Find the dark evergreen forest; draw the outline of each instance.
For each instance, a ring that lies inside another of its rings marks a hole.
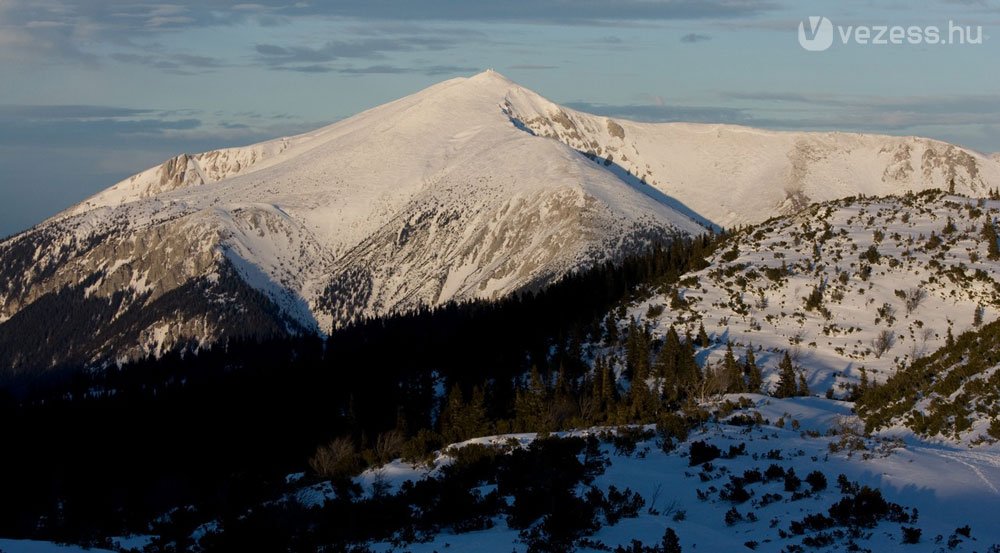
[[[520,430],[547,431],[579,425],[658,421],[669,425],[676,410],[707,381],[692,359],[700,337],[670,335],[663,344],[652,342],[648,331],[636,323],[621,332],[607,314],[624,314],[624,303],[676,281],[686,271],[700,269],[722,237],[705,236],[654,247],[646,253],[577,273],[541,290],[491,302],[469,302],[360,322],[325,339],[314,337],[235,339],[196,354],[177,353],[102,370],[63,370],[44,377],[7,380],[0,391],[0,443],[5,444],[0,459],[0,534],[72,541],[147,530],[148,521],[180,505],[198,512],[201,520],[231,515],[273,496],[289,473],[306,472],[308,477],[340,479],[390,456],[417,458],[445,443],[484,433]],[[722,368],[722,386],[740,391],[754,384],[752,354],[746,362]],[[626,354],[622,359],[598,359],[593,372],[581,357],[581,345],[589,342],[621,345]],[[660,395],[624,388],[614,377],[615,369],[629,376],[658,377],[671,383]]]

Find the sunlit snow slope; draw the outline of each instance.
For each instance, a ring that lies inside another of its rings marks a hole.
[[[948,186],[953,179],[957,192],[976,193],[1000,185],[1000,164],[952,145],[921,139],[835,134],[778,133],[711,125],[650,125],[597,117],[563,108],[489,70],[473,77],[450,80],[310,133],[249,146],[177,157],[123,181],[0,245],[0,367],[18,371],[70,362],[78,364],[210,344],[222,340],[279,333],[325,332],[350,320],[459,299],[495,297],[552,282],[568,272],[680,233],[700,232],[709,223],[727,226],[794,210],[814,200],[830,199],[862,191],[869,194]]]

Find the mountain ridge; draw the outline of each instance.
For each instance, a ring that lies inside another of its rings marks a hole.
[[[118,183],[33,228],[0,243],[0,258],[9,268],[0,275],[0,326],[41,298],[86,281],[69,305],[99,298],[124,297],[111,319],[134,313],[194,278],[212,282],[229,269],[274,304],[272,327],[322,334],[353,320],[457,300],[496,297],[545,285],[575,270],[617,258],[663,240],[794,212],[814,201],[851,195],[952,187],[959,193],[977,194],[1000,183],[1000,164],[955,146],[922,139],[822,133],[787,133],[695,124],[645,124],[585,114],[562,107],[490,70],[472,77],[452,79],[314,131],[248,146],[179,156]],[[140,331],[144,347],[110,340],[74,363],[86,363],[115,356],[114,350],[158,353],[186,343],[209,347],[224,330],[167,313],[158,316],[173,330],[164,337],[162,321]],[[16,352],[16,342],[1,346]]]

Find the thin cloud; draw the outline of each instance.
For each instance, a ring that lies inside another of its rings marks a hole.
[[[672,20],[723,20],[746,19],[778,9],[781,5],[771,0],[621,0],[612,3],[601,0],[578,0],[568,7],[564,0],[513,0],[485,3],[462,0],[429,0],[423,3],[404,0],[340,0],[336,2],[306,2],[290,3],[285,0],[268,0],[233,5],[219,0],[173,0],[168,4],[146,4],[132,0],[6,0],[0,4],[0,55],[13,60],[97,64],[100,60],[89,48],[93,43],[127,44],[136,38],[188,29],[254,23],[266,27],[319,18],[340,21],[359,20],[373,25],[404,26],[420,23],[537,23],[553,25],[586,25],[617,26],[627,22],[633,24]],[[351,57],[350,44],[336,45],[325,52],[327,56]],[[360,44],[362,51],[379,52],[387,49]],[[294,56],[308,55],[308,51],[293,51]],[[313,55],[322,56],[325,50],[321,48]],[[361,52],[352,57],[364,57]]]
[[[680,40],[683,43],[687,43],[691,44],[701,42],[708,41],[712,39],[712,37],[708,35],[696,33],[690,33],[682,36]]]
[[[293,64],[315,64],[344,59],[384,59],[387,53],[450,49],[459,44],[450,38],[423,36],[409,36],[407,37],[383,37],[329,41],[317,47],[301,46],[283,46],[272,44],[256,44],[255,49],[259,62],[274,67],[281,67]]]
[[[84,105],[0,105],[0,121],[35,120],[83,119],[102,118],[114,118],[144,116],[156,113],[162,113],[154,110],[104,106]]]
[[[462,66],[446,65],[434,65],[407,67],[388,65],[377,65],[358,67],[337,67],[325,64],[313,64],[311,65],[280,65],[272,68],[278,70],[305,73],[334,73],[358,76],[362,75],[397,74],[419,74],[434,76],[471,73],[479,70],[479,68]]]
[[[184,54],[148,54],[126,53],[112,53],[109,58],[121,63],[140,65],[147,67],[161,70],[165,72],[182,75],[189,75],[214,71],[229,66],[221,60],[207,56]]]

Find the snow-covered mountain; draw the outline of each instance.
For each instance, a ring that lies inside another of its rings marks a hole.
[[[697,335],[702,326],[714,343],[701,354],[712,363],[722,359],[730,342],[737,357],[753,346],[771,386],[779,379],[774,369],[786,351],[805,372],[813,394],[831,389],[840,398],[864,376],[874,383],[884,381],[900,367],[910,365],[948,344],[949,339],[994,320],[1000,313],[1000,271],[983,229],[1000,217],[1000,201],[951,196],[940,190],[894,197],[852,198],[818,204],[794,215],[776,218],[736,233],[710,260],[710,267],[685,276],[676,287],[631,306],[626,318],[645,320],[655,335],[663,336],[672,325],[682,334]]]
[[[0,364],[13,368],[159,354],[173,348],[283,332],[323,332],[353,319],[461,299],[494,297],[546,284],[566,273],[679,233],[700,232],[707,223],[730,226],[796,210],[811,202],[860,193],[880,194],[954,185],[956,192],[977,194],[1000,183],[1000,163],[958,147],[925,139],[827,133],[781,133],[718,125],[642,124],[589,115],[561,107],[489,70],[473,77],[450,80],[316,131],[246,147],[179,156],[117,184],[0,245]]]
[[[1000,174],[999,160],[943,142],[923,138],[835,132],[781,132],[729,125],[679,123],[655,124],[616,120],[591,115],[548,103],[539,105],[519,88],[508,95],[504,108],[535,134],[554,138],[579,150],[625,178],[649,185],[661,199],[704,220],[727,228],[760,222],[775,215],[793,213],[810,204],[859,194],[884,195],[935,188],[949,189],[953,181],[955,192],[980,197],[997,185]]]

